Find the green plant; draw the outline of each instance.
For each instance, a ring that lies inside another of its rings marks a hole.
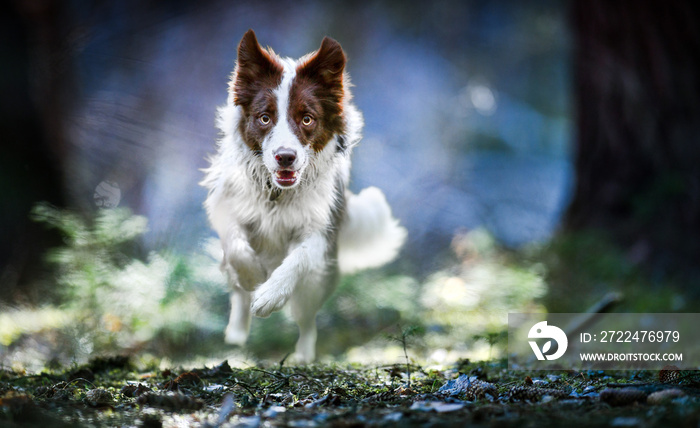
[[[410,389],[411,385],[411,365],[407,350],[409,338],[414,335],[419,331],[419,327],[415,326],[409,326],[405,328],[402,328],[401,325],[397,325],[400,332],[400,336],[389,336],[389,338],[401,344],[403,350],[403,354],[405,359],[406,377],[406,388]]]
[[[143,347],[158,336],[172,342],[184,341],[193,330],[223,330],[224,307],[218,313],[211,311],[212,302],[224,299],[226,292],[216,265],[214,243],[205,244],[203,251],[184,256],[165,251],[151,252],[142,261],[134,256],[135,240],[148,230],[146,217],[135,215],[127,208],[100,209],[91,220],[68,210],[61,210],[46,204],[37,204],[31,214],[33,219],[59,230],[64,238],[64,245],[48,251],[47,260],[56,267],[56,282],[63,292],[62,310],[66,311],[74,321],[63,327],[70,330],[76,342],[76,354],[87,354],[119,351],[136,346]]]

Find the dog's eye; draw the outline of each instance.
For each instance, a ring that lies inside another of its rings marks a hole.
[[[269,115],[265,114],[264,114],[259,117],[259,122],[263,125],[267,125],[270,123],[271,119]]]
[[[311,116],[307,115],[305,115],[302,119],[302,124],[305,126],[309,126],[313,123],[313,119]]]

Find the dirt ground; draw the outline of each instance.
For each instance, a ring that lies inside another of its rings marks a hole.
[[[461,360],[445,370],[431,370],[403,364],[379,367],[327,365],[232,368],[227,361],[213,367],[142,370],[135,368],[128,357],[95,358],[89,364],[34,374],[0,369],[0,425],[4,427],[35,426],[51,427],[74,426],[200,427],[317,426],[537,426],[600,426],[635,427],[664,426],[697,427],[700,422],[700,377],[697,372],[683,372],[670,366],[661,371],[579,372],[527,372],[507,370],[502,362],[476,363]]]

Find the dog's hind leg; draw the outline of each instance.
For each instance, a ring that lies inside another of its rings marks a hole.
[[[316,312],[314,311],[311,311],[295,319],[299,328],[299,338],[296,344],[295,351],[298,362],[303,363],[309,363],[314,361],[316,352],[315,350],[317,337]]]
[[[315,296],[301,296],[295,293],[292,298],[290,303],[291,313],[299,328],[299,336],[295,350],[295,359],[301,363],[311,363],[315,358],[315,352],[317,335],[316,316],[318,310],[323,302],[315,302]]]
[[[314,361],[316,354],[317,331],[316,314],[335,288],[338,277],[337,269],[330,268],[330,272],[320,273],[316,272],[309,275],[296,288],[290,299],[291,314],[299,329],[299,336],[295,350],[295,357],[299,363],[309,363]]]
[[[231,311],[228,324],[225,331],[225,339],[226,343],[243,346],[246,341],[250,330],[251,318],[250,308],[251,300],[251,293],[242,289],[238,286],[234,286],[230,294]]]

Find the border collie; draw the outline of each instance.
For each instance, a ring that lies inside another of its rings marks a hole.
[[[309,362],[315,358],[316,313],[335,288],[339,274],[382,265],[394,259],[405,239],[406,232],[393,217],[383,194],[378,188],[370,187],[355,195],[346,190],[349,181],[351,151],[361,138],[362,115],[351,102],[349,77],[345,72],[346,57],[339,43],[326,36],[318,50],[297,60],[280,57],[269,48],[263,49],[250,29],[240,41],[236,65],[230,81],[227,104],[219,108],[217,124],[222,134],[202,184],[209,190],[205,205],[213,229],[218,233],[223,249],[222,269],[231,287],[231,315],[225,334],[226,342],[243,346],[249,333],[251,316],[266,317],[289,302],[292,316],[300,330],[295,355],[300,362]]]

